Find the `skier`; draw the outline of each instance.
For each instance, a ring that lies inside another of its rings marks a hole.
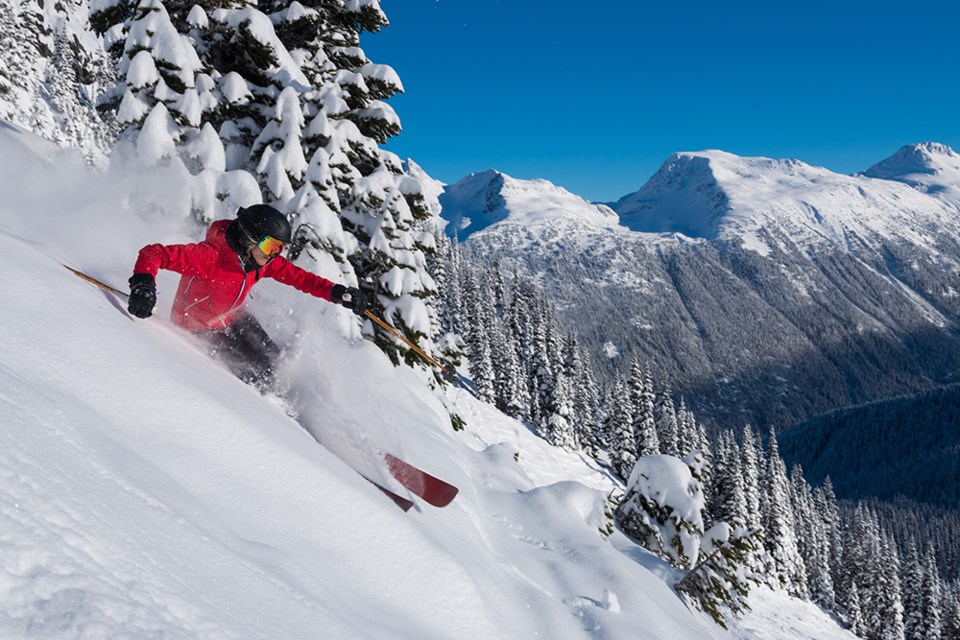
[[[205,339],[236,376],[266,392],[273,387],[275,374],[273,364],[281,351],[253,315],[243,310],[243,302],[250,289],[263,277],[269,277],[306,293],[344,306],[361,317],[369,306],[368,298],[357,288],[335,283],[296,266],[280,255],[292,236],[290,223],[283,214],[267,204],[239,208],[236,220],[220,220],[212,223],[203,242],[183,245],[150,244],[141,249],[131,278],[128,311],[138,318],[150,318],[157,300],[155,277],[160,268],[182,274],[172,307],[172,319],[174,323]]]

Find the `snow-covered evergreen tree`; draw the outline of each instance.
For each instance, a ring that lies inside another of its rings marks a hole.
[[[837,570],[841,562],[842,552],[841,540],[842,530],[835,494],[828,476],[823,486],[813,491],[813,509],[821,535],[819,555],[820,571],[826,570],[826,575],[820,576],[816,581],[817,587],[811,582],[811,589],[814,594],[815,601],[828,610],[835,610],[837,605]]]
[[[952,587],[944,595],[942,629],[941,636],[943,640],[960,640],[960,583],[954,583]]]
[[[477,280],[473,273],[468,273],[465,280],[464,300],[466,313],[472,320],[466,326],[465,340],[467,345],[470,363],[470,372],[478,397],[486,402],[493,404],[496,398],[495,373],[493,361],[490,328],[493,323],[493,313],[488,303],[489,297],[489,290]]]
[[[765,545],[770,561],[770,576],[775,584],[800,597],[805,597],[807,593],[806,577],[803,563],[798,550],[786,467],[779,453],[775,432],[771,427],[770,434],[767,462],[761,481],[761,510]]]
[[[866,625],[861,606],[857,584],[854,580],[850,585],[849,590],[849,594],[845,608],[845,615],[848,626],[853,633],[861,637],[865,637],[866,633]]]
[[[666,387],[657,397],[655,405],[655,420],[661,452],[667,455],[680,456],[678,441],[678,427],[676,411],[670,390]]]
[[[628,479],[637,460],[635,452],[636,448],[632,429],[633,418],[628,390],[622,381],[618,380],[613,387],[605,412],[606,416],[603,428],[609,451],[611,465],[624,480]]]
[[[626,492],[616,514],[623,530],[636,539],[644,546],[680,569],[689,569],[696,565],[699,558],[701,540],[703,535],[703,513],[705,504],[702,486],[686,463],[672,456],[650,455],[639,459],[628,476]]]
[[[764,525],[761,507],[761,477],[763,473],[763,457],[759,439],[750,426],[746,425],[743,431],[741,445],[741,458],[740,467],[742,472],[743,486],[746,505],[746,528],[750,530],[762,530]],[[765,545],[760,545],[756,553],[749,558],[749,565],[755,572],[765,572],[770,563]],[[767,532],[763,531],[761,539],[765,540]]]
[[[903,591],[903,614],[904,636],[905,640],[925,640],[926,634],[924,595],[924,573],[915,544],[911,541],[903,558],[901,580]]]
[[[941,637],[943,630],[943,585],[941,581],[934,550],[930,545],[922,559],[923,582],[922,587],[922,602],[924,613],[925,624],[923,640],[936,640]],[[903,592],[906,593],[906,586]]]
[[[747,528],[747,504],[742,470],[740,450],[731,431],[722,431],[719,437],[714,458],[709,507],[712,520],[725,522],[735,528]]]
[[[633,362],[628,380],[631,402],[634,408],[633,422],[634,438],[637,445],[637,457],[660,453],[660,445],[656,427],[654,411],[655,405],[655,394],[653,388],[652,376],[649,367],[642,368],[636,358]]]
[[[117,132],[112,114],[98,112],[96,106],[104,88],[113,84],[116,75],[110,60],[97,44],[95,34],[84,27],[86,7],[84,3],[47,3],[37,0],[1,0],[0,5],[0,118],[34,132],[61,145],[80,149],[87,161],[98,166],[105,165]]]
[[[902,596],[903,592],[900,577],[901,566],[898,553],[894,544],[887,536],[883,536],[881,544],[880,562],[872,566],[877,572],[876,579],[879,587],[875,594],[876,598],[873,612],[875,625],[868,625],[868,634],[872,634],[879,640],[904,640],[904,629]]]
[[[826,608],[832,607],[835,601],[835,594],[831,572],[829,539],[824,520],[818,514],[813,494],[803,475],[801,467],[795,464],[791,472],[790,480],[794,519],[794,525],[799,553],[804,565],[808,592],[812,601]]]
[[[599,427],[600,410],[599,405],[599,391],[593,377],[591,360],[588,354],[582,352],[576,340],[571,337],[567,344],[567,353],[568,367],[572,372],[572,380],[573,402],[575,421],[574,425],[577,442],[581,449],[592,457],[596,457],[601,447],[597,434]]]
[[[834,590],[834,602],[824,604],[832,610],[837,610],[837,601],[840,597],[839,589],[842,581],[843,535],[843,524],[840,516],[838,504],[831,479],[828,475],[824,480],[823,484],[814,491],[815,508],[825,530],[829,549],[829,560],[831,580]]]
[[[682,461],[675,457],[658,454],[640,457],[630,475],[625,496],[615,512],[621,528],[648,549],[687,573],[674,587],[686,595],[694,605],[707,612],[723,627],[723,609],[736,613],[745,607],[750,583],[744,572],[744,563],[751,550],[751,533],[720,521],[705,532],[703,518],[706,506],[702,482],[708,462],[699,451]]]
[[[571,379],[567,371],[563,350],[563,340],[556,321],[551,315],[545,326],[546,332],[545,339],[546,367],[541,368],[541,408],[540,433],[551,444],[574,450],[577,446],[573,421],[573,393]]]

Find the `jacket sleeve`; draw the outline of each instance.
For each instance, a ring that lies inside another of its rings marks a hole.
[[[134,273],[146,273],[155,277],[160,269],[170,270],[181,274],[203,276],[208,275],[214,271],[217,258],[217,251],[211,246],[205,243],[179,245],[168,245],[154,244],[143,247],[140,251],[134,267]]]
[[[269,265],[273,268],[263,274],[291,287],[303,292],[328,301],[331,301],[331,291],[335,283],[301,268],[282,257],[278,257]]]

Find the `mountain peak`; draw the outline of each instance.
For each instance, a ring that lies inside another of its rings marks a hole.
[[[942,165],[960,166],[960,156],[949,146],[935,142],[926,142],[903,146],[893,155],[868,169],[864,174],[870,177],[883,177],[893,171],[897,171],[913,173],[933,173]]]
[[[693,237],[711,237],[715,234],[718,221],[727,208],[728,198],[718,183],[714,170],[716,164],[736,156],[720,151],[705,151],[696,153],[683,152],[672,154],[639,191],[625,196],[613,204],[613,208],[621,217],[622,224],[635,231],[662,232],[678,232]]]
[[[527,180],[514,178],[493,169],[471,174],[454,184],[446,187],[440,198],[443,209],[442,215],[449,223],[448,229],[463,240],[472,234],[502,222],[528,225],[544,221],[569,220],[595,227],[614,227],[618,221],[617,215],[606,205],[592,203],[544,179]]]
[[[934,141],[904,146],[888,158],[870,167],[863,175],[867,177],[902,182],[929,194],[941,196],[949,200],[956,200],[950,194],[957,195],[957,184],[960,184],[960,156],[949,146]]]

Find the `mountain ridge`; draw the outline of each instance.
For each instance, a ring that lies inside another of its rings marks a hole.
[[[493,169],[471,174],[451,185],[447,185],[440,197],[444,217],[448,222],[448,232],[464,240],[474,233],[481,231],[499,223],[526,225],[545,221],[552,223],[561,218],[579,221],[589,226],[608,227],[617,224],[617,215],[606,205],[589,202],[563,188],[542,179],[526,180],[517,179]]]
[[[494,207],[499,217],[485,219],[463,206],[458,215],[490,224],[474,226],[465,242],[481,260],[532,276],[552,297],[564,318],[597,354],[612,351],[651,362],[703,419],[722,426],[790,424],[833,409],[918,391],[955,381],[952,364],[960,360],[957,319],[960,314],[956,280],[960,272],[960,213],[949,196],[950,174],[933,176],[944,188],[923,191],[901,181],[835,173],[797,161],[739,157],[720,151],[674,154],[641,190],[615,203],[617,223],[593,226],[556,215],[537,218],[523,213],[512,220],[507,198]],[[496,200],[502,192],[493,188],[484,201]],[[611,377],[619,365],[613,359],[606,370]],[[532,190],[540,183],[519,182],[514,184]]]

